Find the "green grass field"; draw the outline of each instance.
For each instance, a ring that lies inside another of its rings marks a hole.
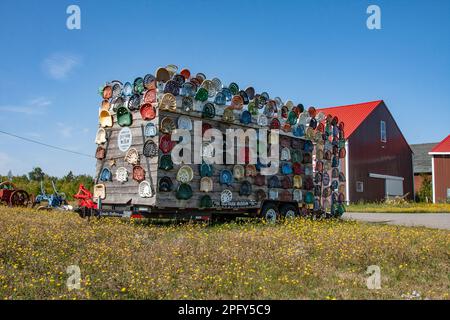
[[[412,292],[419,292],[420,298],[449,299],[450,285],[450,231],[365,224],[354,222],[297,220],[271,225],[258,222],[222,224],[213,226],[193,224],[157,226],[115,219],[83,220],[73,213],[61,212],[41,212],[25,209],[12,209],[0,207],[0,298],[5,299],[403,299],[411,297]],[[381,269],[381,290],[369,290],[366,286],[366,270],[369,265],[378,265]],[[66,268],[71,265],[78,265],[81,271],[81,288],[68,291]]]
[[[435,204],[406,202],[404,203],[393,204],[383,203],[375,203],[353,204],[350,205],[346,208],[348,212],[375,213],[450,213],[450,203]]]

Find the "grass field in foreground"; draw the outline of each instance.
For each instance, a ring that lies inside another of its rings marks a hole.
[[[296,220],[275,225],[269,225],[259,222],[210,226],[192,224],[165,226],[147,225],[115,219],[83,220],[73,213],[53,212],[40,212],[23,209],[0,208],[0,298],[5,299],[201,299],[365,299],[406,298],[416,291],[421,298],[448,299],[450,288],[450,231],[365,224],[355,222]],[[369,290],[366,286],[366,268],[372,264],[381,267],[382,290]],[[68,291],[66,267],[77,264],[81,271],[81,289]]]
[[[450,213],[450,203],[444,204],[434,204],[420,203],[408,202],[406,203],[395,204],[377,203],[355,204],[350,205],[346,208],[348,212],[377,213]]]

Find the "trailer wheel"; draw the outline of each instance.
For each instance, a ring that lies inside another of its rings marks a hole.
[[[266,221],[270,223],[274,223],[277,221],[279,214],[278,206],[273,203],[266,203],[262,209],[261,214],[262,218],[266,220]]]
[[[287,219],[291,219],[296,217],[297,215],[298,217],[298,208],[296,208],[296,206],[292,204],[285,204],[281,206],[280,212],[283,217]]]
[[[87,210],[89,210],[85,207],[80,207],[78,211],[79,216],[83,219],[87,217],[88,215]]]

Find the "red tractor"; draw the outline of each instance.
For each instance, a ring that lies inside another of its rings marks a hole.
[[[32,204],[33,202],[32,196],[24,190],[17,189],[13,183],[8,181],[3,181],[5,182],[0,183],[0,203],[3,203],[11,207],[26,207]]]
[[[78,192],[74,196],[74,198],[78,200],[78,207],[76,211],[79,213],[81,217],[92,216],[96,208],[97,210],[97,205],[93,200],[93,194],[88,190],[83,186],[85,185],[80,184]]]

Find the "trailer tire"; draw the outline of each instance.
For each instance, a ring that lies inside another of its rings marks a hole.
[[[80,207],[78,212],[80,217],[83,219],[85,219],[88,215],[87,210],[89,210],[85,207]]]
[[[261,217],[266,221],[269,223],[275,223],[277,220],[279,216],[279,210],[277,205],[273,203],[268,203],[264,205],[261,212]]]
[[[281,206],[280,212],[282,216],[286,219],[291,219],[297,217],[299,214],[298,209],[295,205],[291,204],[285,204]]]

